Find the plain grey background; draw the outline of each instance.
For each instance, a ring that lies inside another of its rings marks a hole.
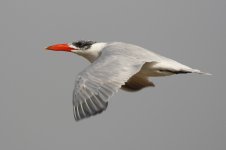
[[[117,149],[132,150],[142,149],[165,150],[226,150],[226,111],[225,92],[226,20],[226,0],[136,0],[113,0],[109,1],[105,0],[88,1],[68,0],[57,1],[47,0],[0,0],[0,67],[1,71],[0,86],[0,150],[35,150],[46,149],[60,150],[65,149],[88,150],[113,150]],[[72,92],[76,75],[89,64],[85,59],[71,53],[44,51],[45,46],[57,43],[71,42],[80,39],[103,41],[123,41],[139,45],[190,66],[213,74],[213,76],[204,76],[195,74],[171,76],[171,77],[153,79],[156,87],[146,89],[136,93],[129,93],[121,91],[111,98],[108,109],[100,115],[75,123],[72,112]]]

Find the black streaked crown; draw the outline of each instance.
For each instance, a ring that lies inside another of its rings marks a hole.
[[[71,44],[81,49],[89,49],[92,45],[93,44],[97,42],[93,41],[89,41],[82,40],[74,42]]]

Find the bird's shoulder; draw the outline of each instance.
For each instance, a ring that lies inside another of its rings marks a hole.
[[[108,44],[107,45],[107,46],[103,48],[103,55],[123,55],[127,57],[131,57],[146,60],[146,61],[153,60],[159,60],[160,58],[158,54],[144,48],[137,45],[132,44],[128,43],[120,42],[113,42]]]

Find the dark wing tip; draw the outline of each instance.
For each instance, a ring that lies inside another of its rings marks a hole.
[[[86,100],[81,102],[76,105],[73,106],[73,112],[75,120],[78,121],[88,117],[93,116],[102,112],[105,110],[106,110],[107,106],[108,106],[108,102],[101,99],[101,97],[97,96],[92,96],[91,98],[87,99]]]

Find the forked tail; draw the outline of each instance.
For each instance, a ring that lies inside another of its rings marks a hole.
[[[192,69],[191,72],[192,73],[196,73],[206,75],[212,75],[212,74],[200,71],[201,70],[196,69]]]

